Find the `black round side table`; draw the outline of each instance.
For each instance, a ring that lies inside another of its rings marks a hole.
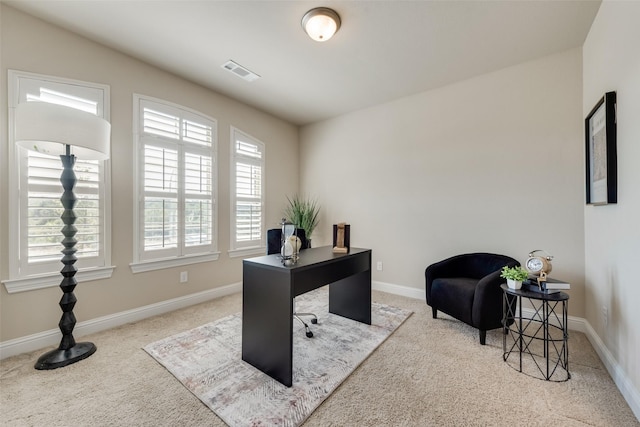
[[[568,365],[568,330],[567,326],[568,314],[567,310],[569,295],[562,291],[541,292],[522,289],[511,289],[504,283],[501,287],[504,293],[503,306],[503,360],[515,369],[530,376],[550,381],[565,381],[571,378]],[[527,318],[523,312],[522,303],[523,299],[527,300],[532,307],[533,315]]]

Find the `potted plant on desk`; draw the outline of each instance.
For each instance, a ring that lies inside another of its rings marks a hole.
[[[520,266],[511,267],[505,266],[502,269],[500,277],[507,279],[507,284],[510,289],[520,289],[522,286],[522,282],[528,277],[528,273],[525,269]]]
[[[319,206],[318,206],[316,201],[303,198],[298,195],[295,195],[291,198],[287,197],[289,204],[285,210],[285,215],[288,221],[294,224],[299,228],[304,229],[306,238],[309,243],[309,247],[311,247],[311,236],[318,223]]]

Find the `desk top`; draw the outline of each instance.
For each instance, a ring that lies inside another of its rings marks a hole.
[[[351,247],[349,253],[344,254],[340,253],[333,253],[333,246],[325,246],[321,247],[305,249],[300,251],[298,263],[288,266],[283,265],[282,261],[279,254],[274,254],[245,259],[242,263],[247,263],[260,264],[261,266],[282,269],[303,269],[317,264],[330,262],[368,252],[372,251],[369,249],[357,248]]]

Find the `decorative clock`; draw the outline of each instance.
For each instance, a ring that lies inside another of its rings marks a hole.
[[[533,275],[538,276],[538,282],[545,281],[548,273],[552,272],[552,266],[551,261],[553,258],[553,256],[542,250],[534,250],[528,254],[528,258],[525,265],[527,270]],[[540,255],[536,253],[544,253],[545,255]]]

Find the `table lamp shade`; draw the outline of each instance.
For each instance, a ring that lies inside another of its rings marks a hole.
[[[110,152],[110,123],[102,118],[90,113],[69,107],[45,102],[24,102],[18,104],[15,110],[15,138],[16,144],[30,150],[50,155],[58,155],[65,154],[65,145],[72,146],[72,154],[83,160],[104,160],[109,158]]]

